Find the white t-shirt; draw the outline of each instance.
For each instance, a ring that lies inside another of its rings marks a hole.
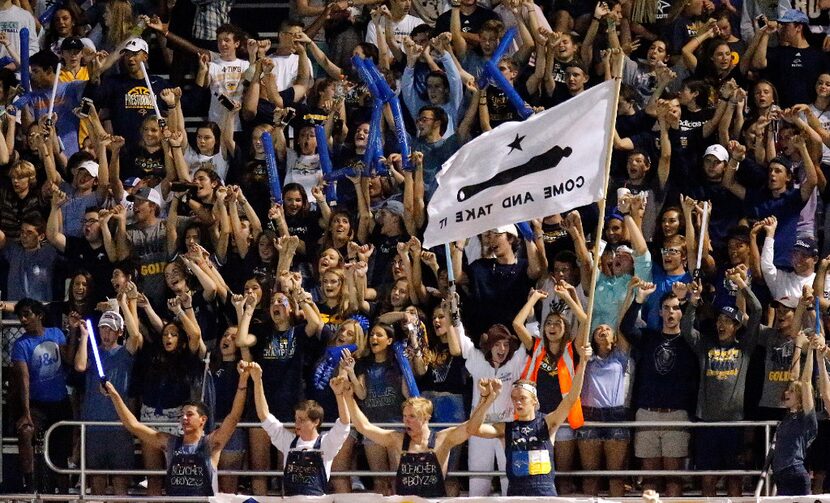
[[[244,88],[241,84],[243,79],[243,75],[250,65],[249,61],[238,58],[232,61],[223,61],[217,53],[211,53],[212,59],[209,64],[208,71],[210,85],[211,97],[209,113],[209,120],[215,122],[221,126],[224,115],[226,109],[214,94],[223,94],[237,103],[242,101]],[[241,131],[241,125],[239,115],[235,119],[234,131]]]
[[[512,384],[519,379],[528,357],[526,349],[521,344],[510,359],[497,369],[487,361],[483,352],[475,347],[461,325],[457,325],[457,330],[465,365],[475,384],[481,378],[499,378],[503,385],[502,389],[498,397],[488,410],[485,421],[490,423],[499,422],[513,422],[514,411],[511,399]],[[475,408],[480,400],[479,386],[474,385],[471,407]]]
[[[198,169],[203,168],[207,168],[213,170],[221,179],[224,183],[229,168],[227,160],[223,157],[221,147],[217,154],[209,156],[198,153],[194,148],[189,145],[184,153],[184,158],[189,168],[190,175],[193,176]],[[220,141],[217,137],[216,142]]]
[[[306,191],[309,201],[315,201],[311,190],[318,182],[319,178],[322,174],[320,163],[319,154],[307,155],[298,155],[294,149],[288,149],[286,157],[286,169],[285,184],[290,183],[298,183],[304,187]]]
[[[295,54],[291,54],[286,56],[274,55],[270,56],[274,64],[274,68],[271,73],[275,75],[278,91],[282,91],[294,85],[296,79],[298,74],[299,56]],[[312,81],[314,76],[312,67],[311,73]]]
[[[350,431],[350,425],[341,423],[339,417],[329,432],[323,433],[320,446],[327,478],[329,477],[333,460],[349,435]],[[272,444],[286,457],[292,443],[296,437],[295,433],[286,429],[280,421],[276,419],[273,415],[269,414],[267,418],[262,422],[262,427],[268,434]],[[294,450],[304,450],[313,449],[316,440],[305,441],[298,437]]]
[[[29,56],[33,55],[38,52],[40,46],[34,17],[27,11],[15,5],[11,5],[8,9],[0,10],[0,30],[6,33],[10,48],[20,55],[20,40],[19,33],[22,28],[28,28],[29,32]],[[0,50],[0,57],[11,56],[4,46]]]
[[[404,38],[409,35],[414,28],[425,23],[423,20],[407,13],[402,20],[392,25],[394,39],[398,42],[398,43],[402,48]],[[366,37],[365,41],[373,44],[377,47],[377,30],[374,21],[370,21],[367,28]]]

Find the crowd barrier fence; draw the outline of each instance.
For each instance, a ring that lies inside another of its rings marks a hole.
[[[221,494],[210,497],[145,497],[105,496],[106,502],[134,502],[138,500],[149,503],[364,503],[368,502],[377,503],[630,503],[645,501],[640,497],[609,498],[587,497],[503,497],[499,496],[479,497],[466,497],[431,499],[409,496],[383,496],[378,494],[362,493],[352,494],[329,495],[318,497],[283,497],[271,496],[265,497],[241,495]],[[738,498],[716,497],[696,497],[660,498],[661,503],[830,503],[830,494],[795,497],[742,497]],[[72,496],[60,495],[19,495],[0,495],[0,501],[36,503],[45,502],[99,502],[101,498],[81,498],[77,495]]]
[[[112,470],[93,470],[86,467],[85,453],[87,426],[121,426],[120,422],[61,421],[52,425],[44,434],[44,459],[48,467],[58,473],[79,476],[80,494],[86,494],[88,476],[111,474]],[[768,451],[772,435],[772,428],[778,424],[774,421],[700,422],[629,421],[609,423],[601,422],[586,422],[585,427],[616,427],[649,428],[669,427],[676,428],[738,427],[763,427],[765,455]],[[680,470],[603,470],[599,471],[559,471],[556,475],[584,477],[670,476],[695,477],[710,475],[727,476],[758,477],[762,475],[761,470],[720,470],[702,471]],[[53,432],[60,427],[80,427],[80,466],[76,468],[68,468],[58,467],[50,457],[49,450],[50,439]],[[283,471],[218,470],[219,475],[264,476],[281,476]],[[450,471],[447,476],[462,477],[489,476],[501,476],[504,472],[496,471]],[[356,471],[332,472],[332,476],[394,476],[396,472]],[[121,470],[119,473],[130,475],[164,475],[164,470]],[[377,426],[388,428],[401,428],[403,423],[378,423]],[[441,428],[454,426],[458,423],[431,423],[430,427]],[[261,427],[260,423],[239,423],[238,427],[251,428]],[[771,484],[768,474],[765,483],[765,494],[769,496]],[[178,423],[153,423],[157,427],[174,427]],[[332,423],[323,423],[323,428],[331,427]],[[583,500],[563,499],[563,501],[581,501]],[[287,427],[292,427],[293,423],[285,423]],[[216,503],[223,503],[230,500],[220,500]],[[108,496],[107,501],[116,501]],[[817,499],[812,499],[809,503],[814,503]],[[342,500],[331,500],[337,502]]]

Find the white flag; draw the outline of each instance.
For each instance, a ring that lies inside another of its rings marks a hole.
[[[551,109],[532,116],[525,121],[506,123],[484,134],[464,146],[445,162],[437,178],[438,187],[428,205],[429,223],[425,232],[424,245],[428,247],[470,237],[497,227],[562,212],[597,201],[603,197],[605,168],[614,109],[615,81],[606,81]]]

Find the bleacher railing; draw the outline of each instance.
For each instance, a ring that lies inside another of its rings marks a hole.
[[[44,461],[50,469],[60,474],[75,475],[79,477],[80,488],[79,493],[74,499],[87,499],[97,497],[86,495],[87,483],[87,475],[111,475],[113,470],[94,470],[86,468],[86,429],[90,426],[124,426],[119,422],[61,421],[52,425],[44,434]],[[762,475],[762,470],[712,470],[702,471],[680,470],[578,470],[557,472],[557,476],[596,477],[628,477],[645,476],[670,477],[729,476],[758,477]],[[585,427],[638,428],[669,428],[754,427],[764,427],[764,453],[768,453],[772,436],[772,430],[778,423],[774,421],[697,422],[628,421],[630,422],[585,422]],[[59,427],[80,427],[80,466],[76,468],[66,468],[58,467],[49,456],[49,446],[51,435]],[[257,471],[249,470],[218,470],[218,475],[261,476],[280,476],[284,473],[280,470]],[[381,472],[361,470],[332,472],[330,476],[395,476],[395,471]],[[451,471],[446,475],[454,477],[503,476],[502,471]],[[120,470],[118,474],[129,475],[163,475],[167,472],[163,470]],[[377,426],[385,428],[403,428],[403,423],[377,423]],[[432,428],[444,428],[454,426],[459,423],[429,423]],[[237,427],[250,428],[261,428],[261,423],[239,423]],[[152,423],[151,427],[176,427],[179,423]],[[768,473],[765,482],[765,495],[769,497],[771,482]],[[106,496],[108,501],[127,501],[140,498],[132,497],[122,500]],[[323,423],[322,428],[329,428],[334,423]],[[205,500],[183,499],[180,501],[207,501]],[[288,427],[293,427],[293,423],[283,423]],[[139,497],[143,500],[150,501],[147,497]],[[174,501],[170,497],[163,501]]]

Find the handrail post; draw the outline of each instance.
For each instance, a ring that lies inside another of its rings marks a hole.
[[[85,499],[86,489],[86,424],[85,422],[81,424],[80,437],[80,471],[81,469],[80,477],[79,500],[82,501]]]
[[[769,423],[764,425],[765,439],[765,452],[764,459],[766,460],[769,453],[770,447],[770,427]],[[770,476],[771,470],[768,470],[765,476],[765,485],[764,492],[765,496],[770,496],[770,492],[771,478]]]

